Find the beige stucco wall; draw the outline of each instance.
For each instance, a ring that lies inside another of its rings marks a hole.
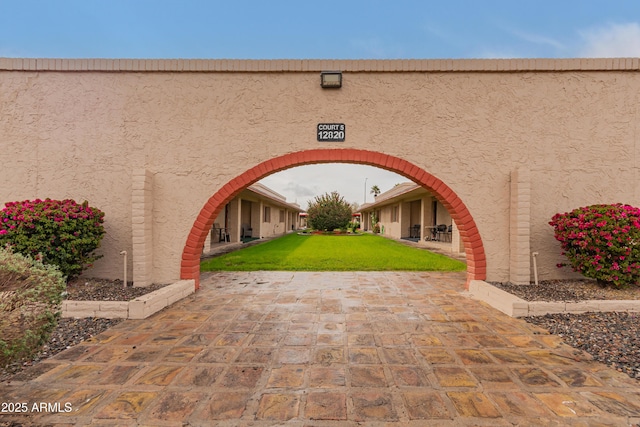
[[[399,203],[393,203],[392,205],[386,206],[380,208],[380,217],[379,221],[381,225],[381,234],[387,236],[397,238],[401,238],[400,208]],[[397,209],[398,216],[394,222],[394,214],[394,209]]]
[[[281,223],[280,218],[280,208],[271,204],[265,203],[262,207],[270,207],[270,220],[267,222],[267,218],[263,218],[260,236],[261,238],[274,237],[272,236],[282,235],[286,233],[286,215]]]
[[[85,199],[104,211],[107,233],[100,251],[105,255],[88,274],[103,277],[120,277],[122,269],[120,250],[132,250],[131,189],[133,169],[145,169],[153,175],[153,282],[168,282],[179,278],[181,254],[193,222],[208,198],[227,182],[258,163],[283,154],[314,148],[354,148],[381,152],[406,159],[445,182],[464,201],[478,226],[487,256],[487,279],[506,280],[509,275],[509,209],[511,172],[525,165],[531,172],[531,250],[537,252],[540,278],[558,277],[559,250],[547,222],[554,213],[593,203],[618,202],[640,205],[639,168],[640,151],[639,134],[640,77],[637,60],[627,64],[603,60],[599,70],[582,69],[581,61],[520,62],[498,61],[461,62],[410,61],[406,67],[401,61],[335,61],[330,63],[298,61],[301,67],[293,69],[284,61],[259,61],[243,63],[248,70],[239,70],[231,62],[213,61],[219,69],[182,71],[171,61],[173,71],[160,71],[157,61],[134,66],[124,60],[117,71],[113,62],[98,62],[86,68],[83,62],[39,63],[0,60],[0,129],[2,153],[0,203],[38,197]],[[338,122],[347,124],[345,143],[316,143],[316,123]],[[344,70],[343,87],[337,90],[320,89],[319,70],[326,68]]]

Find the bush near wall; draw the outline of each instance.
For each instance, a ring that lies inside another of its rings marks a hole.
[[[78,276],[99,257],[94,251],[98,248],[105,233],[103,225],[104,212],[89,206],[87,201],[79,204],[72,200],[37,199],[6,203],[5,207],[0,213],[0,247],[9,244],[15,252],[30,256],[36,259],[41,259],[43,263],[58,266],[63,275],[70,279]]]
[[[600,284],[618,287],[640,284],[640,208],[622,204],[598,204],[579,208],[570,212],[554,215],[549,224],[554,227],[555,237],[560,243],[569,263],[558,264],[559,268],[569,264],[573,269],[587,277],[597,279]]]
[[[47,340],[49,335],[56,325],[60,312],[63,293],[66,288],[66,283],[63,276],[55,266],[45,265],[27,256],[13,253],[9,249],[0,247],[0,366],[5,366],[15,361],[33,355]]]

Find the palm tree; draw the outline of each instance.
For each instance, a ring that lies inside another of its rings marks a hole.
[[[377,185],[373,185],[370,192],[375,195],[373,196],[376,197],[381,193],[381,192],[378,186]]]

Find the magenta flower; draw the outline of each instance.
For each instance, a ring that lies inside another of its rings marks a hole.
[[[76,276],[91,263],[100,256],[93,252],[98,246],[104,234],[103,220],[104,214],[100,210],[89,207],[87,202],[79,204],[69,199],[61,201],[48,199],[37,199],[15,202],[8,202],[0,212],[0,245],[10,243],[15,251],[27,255],[36,256],[42,252],[43,262],[58,265],[63,273],[69,277]],[[84,213],[85,209],[92,213],[93,218],[87,221],[87,215],[77,213]],[[82,239],[82,249],[78,249],[79,239]]]
[[[579,208],[567,213],[554,215],[549,224],[554,228],[556,238],[561,244],[562,254],[566,256],[572,269],[585,275],[616,286],[640,283],[640,232],[640,208],[619,204],[612,205],[595,205]]]

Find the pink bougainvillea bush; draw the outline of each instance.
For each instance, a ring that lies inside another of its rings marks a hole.
[[[67,279],[75,278],[100,257],[93,252],[98,248],[105,233],[103,225],[104,213],[96,208],[90,207],[86,201],[80,204],[72,200],[37,199],[6,203],[5,207],[0,213],[0,246],[9,245],[14,252],[31,256],[35,259],[41,259],[43,263],[57,266]]]
[[[640,208],[619,204],[600,204],[575,209],[569,213],[555,214],[549,224],[554,227],[555,237],[561,244],[562,249],[569,262],[557,265],[561,267],[570,265],[573,269],[587,277],[596,279],[602,284],[617,287],[623,287],[640,284]]]

